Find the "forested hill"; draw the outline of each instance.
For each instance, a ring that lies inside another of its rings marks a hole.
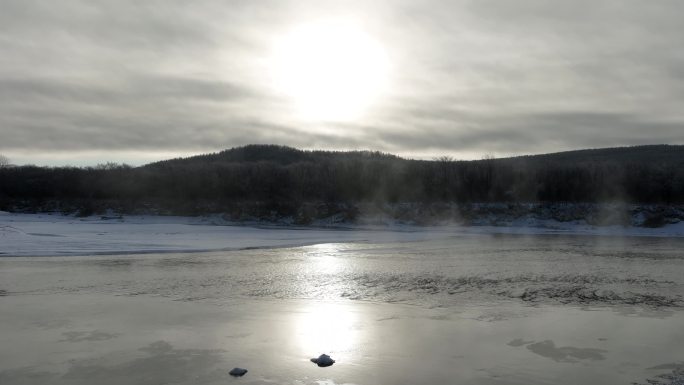
[[[308,162],[339,161],[355,159],[373,159],[400,160],[397,156],[376,151],[306,151],[284,146],[274,145],[247,145],[226,150],[216,153],[198,155],[186,158],[178,158],[156,162],[145,166],[146,167],[166,166],[188,164],[244,163],[263,162],[268,162],[285,166],[295,163]]]
[[[586,163],[616,163],[631,164],[638,163],[682,165],[684,161],[684,145],[646,145],[642,146],[624,147],[578,150],[536,155],[530,155],[506,159],[525,159],[537,162],[564,162],[569,164]]]
[[[285,146],[273,145],[248,145],[229,149],[217,153],[203,154],[190,157],[165,160],[149,164],[142,167],[152,167],[191,164],[239,163],[248,162],[268,162],[286,166],[294,163],[307,162],[317,162],[363,160],[373,159],[377,160],[410,161],[391,154],[374,151],[307,151]],[[550,162],[569,165],[576,164],[602,164],[606,163],[680,165],[684,164],[684,145],[645,145],[643,146],[623,147],[577,150],[535,155],[528,155],[494,159],[497,162],[516,164],[525,163],[529,165],[542,165]],[[446,160],[459,161],[446,157],[437,157],[431,162],[442,162]],[[460,161],[474,163],[485,163],[493,159],[481,159],[472,161]]]
[[[0,210],[24,210],[54,208],[66,211],[88,207],[95,211],[111,208],[123,211],[157,210],[165,213],[195,214],[230,211],[236,207],[254,204],[284,213],[296,210],[304,204],[316,203],[352,204],[361,203],[510,202],[617,202],[676,204],[684,203],[684,146],[662,145],[571,151],[551,154],[458,162],[445,156],[434,160],[410,160],[378,152],[361,151],[345,152],[305,151],[274,145],[250,145],[216,153],[158,162],[139,167],[109,164],[86,168],[64,167],[53,168],[26,166],[0,168]]]

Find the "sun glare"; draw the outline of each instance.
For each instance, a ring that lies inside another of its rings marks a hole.
[[[272,61],[275,84],[280,92],[284,93],[291,99],[299,115],[306,119],[328,121],[343,121],[358,118],[378,97],[386,86],[388,74],[388,61],[382,46],[355,24],[335,22],[319,22],[300,26],[294,29],[279,40],[276,46],[274,60]]]
[[[352,350],[357,349],[358,340],[361,333],[357,326],[358,320],[358,314],[350,306],[336,303],[317,303],[304,308],[298,315],[295,325],[294,334],[299,342],[302,354],[312,354],[309,352],[325,352],[332,353],[338,357],[348,353]]]

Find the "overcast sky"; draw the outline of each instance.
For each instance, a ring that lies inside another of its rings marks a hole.
[[[662,143],[684,144],[684,1],[605,0],[339,1],[258,1],[0,0],[0,152],[16,163],[59,164],[92,164],[104,161],[140,163],[158,159],[213,151],[251,143],[273,143],[311,149],[371,149],[424,158],[447,154],[461,159],[559,151],[580,148]],[[273,86],[271,57],[279,39],[298,25],[330,19],[352,21],[382,46],[390,64],[387,88],[358,118],[350,121],[321,121],[300,119],[292,112],[292,102]]]

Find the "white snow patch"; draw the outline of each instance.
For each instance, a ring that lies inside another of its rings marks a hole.
[[[475,234],[523,234],[528,235],[549,234],[626,236],[684,237],[684,222],[669,224],[661,228],[622,227],[618,226],[597,227],[588,225],[582,221],[566,222],[531,220],[527,218],[511,222],[508,226],[435,226],[425,227],[404,225],[352,226],[327,228],[278,226],[256,227],[231,225],[218,216],[196,217],[149,216],[115,216],[78,218],[71,216],[40,214],[10,214],[0,216],[0,256],[42,256],[143,253],[223,250],[274,247],[291,247],[314,244],[349,242],[380,242],[413,241],[444,238],[456,235]]]

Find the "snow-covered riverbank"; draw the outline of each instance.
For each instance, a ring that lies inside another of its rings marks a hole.
[[[338,242],[380,242],[436,239],[465,234],[548,234],[625,236],[684,237],[684,222],[669,224],[659,228],[650,228],[627,226],[591,226],[582,221],[531,220],[522,219],[511,222],[504,226],[412,226],[389,223],[381,225],[338,225],[322,227],[267,226],[258,223],[238,224],[225,221],[220,216],[192,217],[152,216],[120,216],[79,218],[57,214],[28,214],[0,213],[0,256],[42,256],[197,251],[298,246],[312,244]]]

